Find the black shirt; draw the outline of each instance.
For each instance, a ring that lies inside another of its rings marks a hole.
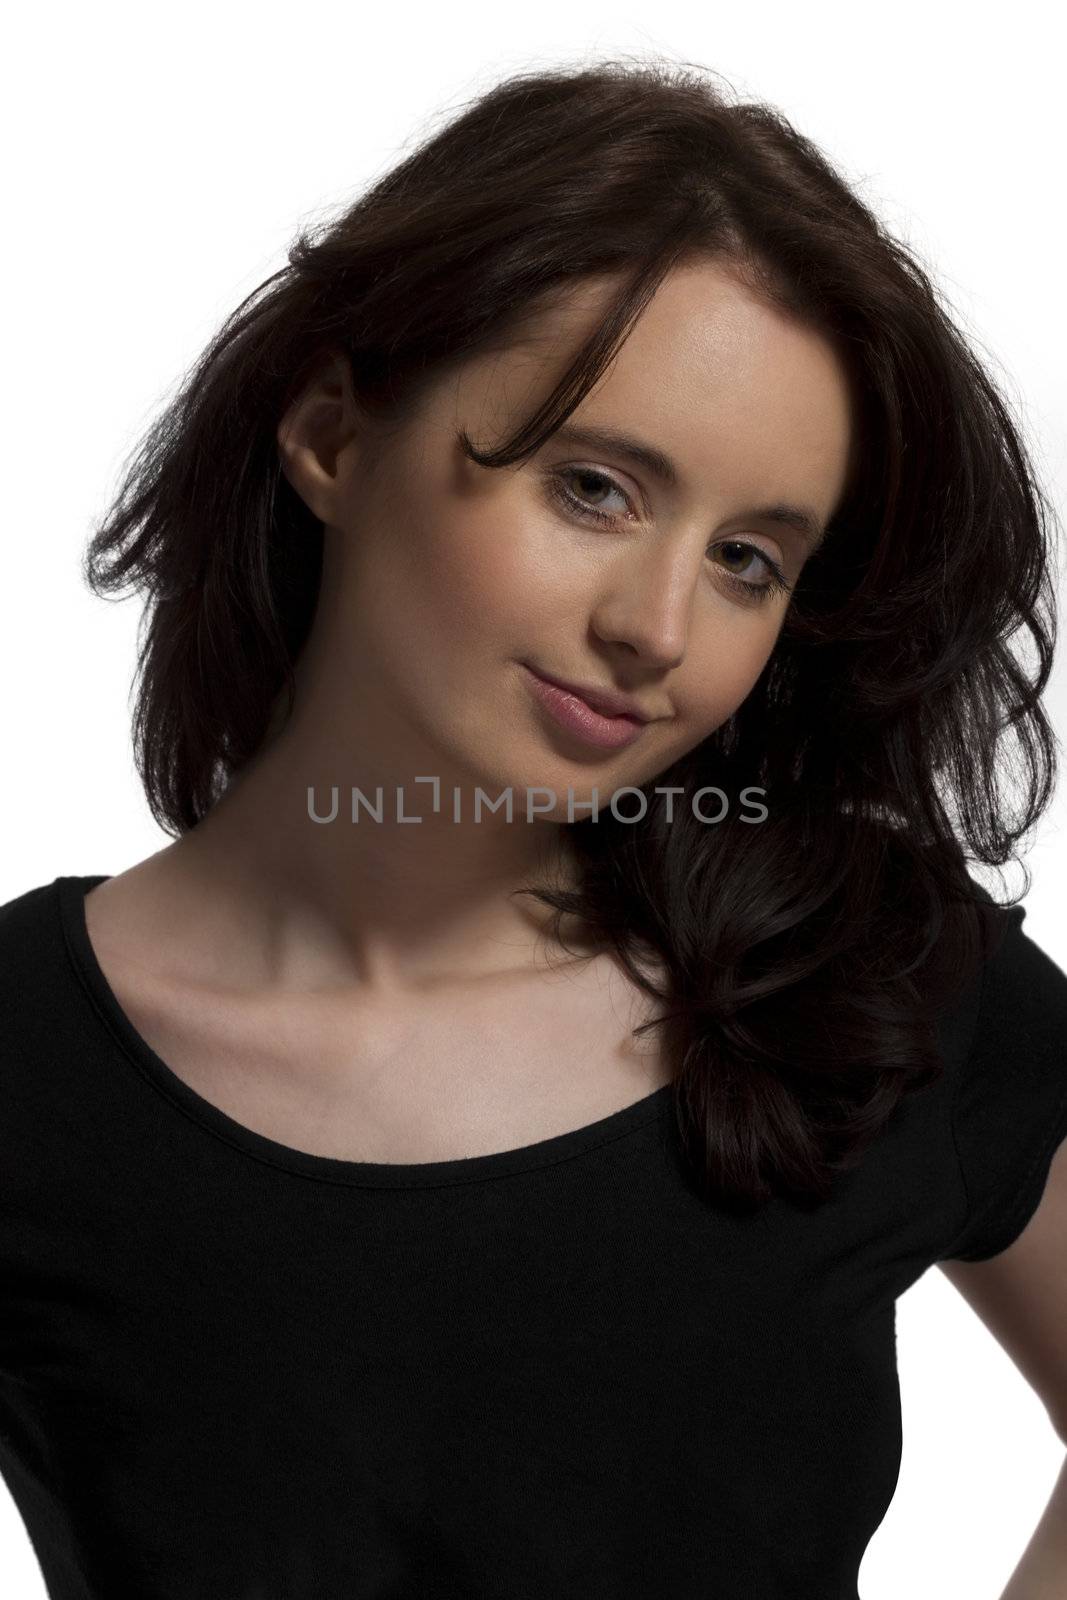
[[[99,876],[57,878],[0,906],[0,1464],[54,1600],[645,1600],[857,1600],[857,1568],[894,1494],[902,1450],[894,1301],[937,1260],[986,1258],[1009,1245],[1034,1212],[1067,1121],[1067,976],[1021,929],[1022,907],[1004,913],[1004,938],[943,1023],[943,1076],[903,1101],[861,1163],[815,1212],[776,1199],[750,1218],[729,1217],[701,1198],[681,1167],[668,1086],[581,1130],[497,1154],[406,1165],[354,1162],[299,1152],[242,1126],[195,1093],[151,1050],[119,1007],[87,940],[83,897]]]

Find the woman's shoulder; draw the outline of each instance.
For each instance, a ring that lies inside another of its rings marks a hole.
[[[20,935],[45,926],[54,920],[58,909],[73,897],[85,895],[91,888],[109,879],[109,873],[90,874],[62,874],[9,894],[8,898],[0,902],[0,937],[12,942]]]
[[[87,890],[104,879],[106,874],[69,875],[63,874],[15,892],[0,903],[0,1014],[9,1023],[14,1012],[47,1002],[54,994],[55,984],[68,976],[67,945],[69,924]]]
[[[987,945],[973,991],[966,1045],[953,1066],[951,1088],[951,1129],[968,1208],[965,1224],[949,1253],[954,1257],[983,1260],[1005,1248],[1020,1233],[1040,1199],[1054,1153],[1067,1134],[1067,971],[1048,949],[1022,926],[1028,913],[1022,904],[1001,905],[987,894],[982,917]]]
[[[52,879],[15,892],[8,898],[0,903],[0,928],[6,930],[24,921],[27,917],[32,918],[39,916],[42,903],[54,893],[61,879],[57,877]]]
[[[0,976],[10,972],[12,964],[18,963],[20,955],[28,954],[46,933],[54,921],[59,904],[64,877],[57,877],[16,892],[0,903],[0,949],[4,957],[0,964]]]
[[[915,981],[926,1002],[932,1004],[938,1015],[958,1028],[969,1018],[974,1020],[989,966],[1003,948],[1016,949],[1013,935],[1019,931],[1028,911],[1025,905],[998,899],[977,877],[960,850],[940,845],[917,849],[890,829],[880,841],[886,894],[899,917],[911,924],[910,946]]]

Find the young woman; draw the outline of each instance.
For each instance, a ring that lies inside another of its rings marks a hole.
[[[782,115],[728,101],[697,68],[607,64],[506,79],[399,164],[236,311],[147,439],[87,557],[99,593],[133,585],[147,598],[135,747],[149,805],[174,842],[126,871],[55,878],[0,908],[3,1099],[0,1199],[0,1462],[55,1600],[513,1600],[558,1597],[856,1600],[859,1562],[894,1493],[902,1444],[894,1339],[895,1299],[937,1262],[986,1318],[1066,1435],[1067,977],[967,869],[1005,864],[1052,794],[1056,742],[1042,705],[1055,636],[1049,510],[1007,407],[912,258]],[[1067,1582],[1062,1492],[1026,1554],[1029,1575]],[[1023,629],[1037,646],[1032,674],[1013,645]]]

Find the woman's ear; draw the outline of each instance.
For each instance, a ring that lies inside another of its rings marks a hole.
[[[329,350],[280,420],[276,433],[281,468],[288,482],[316,517],[327,525],[339,522],[347,484],[366,422],[354,396],[349,359],[341,350]]]

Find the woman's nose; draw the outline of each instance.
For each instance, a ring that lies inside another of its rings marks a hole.
[[[702,575],[705,552],[694,553],[693,547],[678,544],[645,553],[639,560],[629,551],[603,581],[592,619],[595,632],[605,643],[627,643],[646,663],[665,669],[676,668],[684,658],[697,587]]]

